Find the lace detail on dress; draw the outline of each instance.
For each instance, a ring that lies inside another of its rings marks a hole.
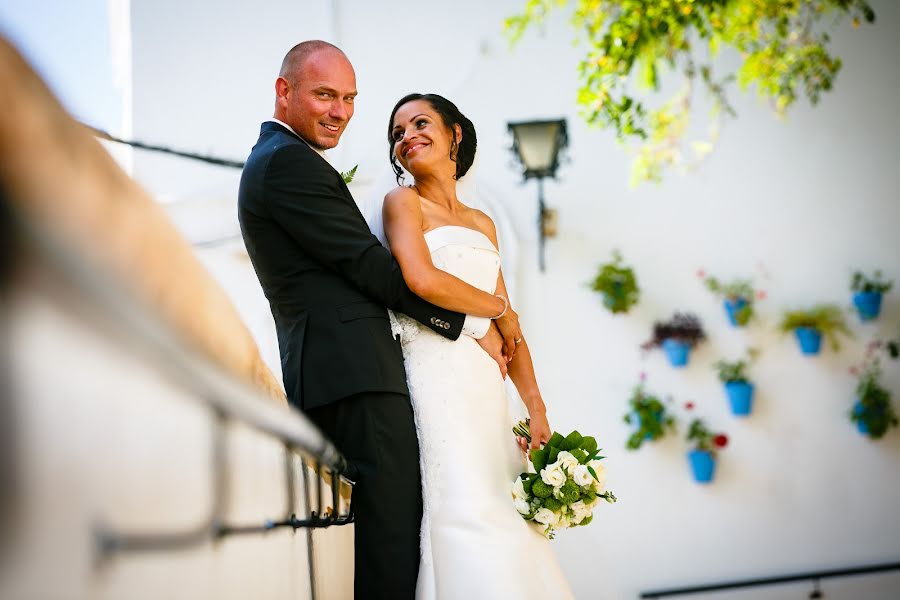
[[[389,309],[388,312],[391,328],[392,335],[400,340],[401,344],[410,342],[416,337],[421,330],[418,322],[408,317],[402,313],[396,313]]]

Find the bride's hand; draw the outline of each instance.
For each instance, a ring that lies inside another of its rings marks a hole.
[[[544,411],[535,411],[529,413],[530,419],[531,448],[535,449],[548,442],[551,436],[551,430]]]
[[[522,340],[522,333],[519,321],[518,315],[510,306],[502,317],[493,321],[496,324],[503,339],[503,354],[511,361],[517,348],[516,340]]]

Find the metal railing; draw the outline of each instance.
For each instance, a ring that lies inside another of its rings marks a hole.
[[[900,570],[900,561],[873,565],[836,569],[802,572],[777,576],[766,577],[727,581],[717,583],[648,591],[640,593],[640,598],[645,599],[681,596],[699,594],[719,591],[749,588],[808,581],[814,586],[810,598],[820,598],[819,582],[825,579],[865,575]]]
[[[349,506],[342,507],[341,487],[354,485],[343,475],[347,466],[343,457],[315,426],[299,413],[278,407],[256,390],[227,373],[208,359],[189,348],[171,328],[122,287],[44,229],[24,218],[0,195],[0,217],[3,221],[4,243],[8,251],[3,261],[36,260],[58,280],[87,300],[85,304],[115,324],[116,336],[120,338],[147,363],[208,407],[212,421],[212,505],[207,516],[195,526],[179,531],[121,531],[101,522],[96,524],[94,532],[96,560],[103,562],[120,553],[175,551],[213,542],[228,536],[259,534],[281,528],[306,529],[345,525],[354,521]],[[229,474],[225,430],[230,422],[240,423],[280,441],[284,449],[284,483],[287,503],[282,514],[264,517],[253,523],[229,523],[225,518],[229,485]],[[298,454],[305,498],[305,515],[295,513]],[[312,538],[308,535],[308,551],[312,596],[316,598]],[[315,485],[311,485],[307,460],[311,462],[318,476]],[[331,493],[327,499],[324,489],[326,477],[330,479]]]

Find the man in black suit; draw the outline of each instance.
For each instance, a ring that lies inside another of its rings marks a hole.
[[[355,598],[413,599],[419,560],[419,532],[422,508],[418,447],[399,342],[392,336],[385,306],[404,313],[452,340],[463,332],[476,338],[505,371],[505,363],[514,350],[513,338],[519,335],[518,320],[505,298],[480,292],[465,310],[481,319],[436,307],[411,293],[404,282],[398,264],[372,234],[339,173],[327,161],[322,151],[336,146],[353,113],[356,92],[355,72],[343,52],[324,41],[298,43],[285,57],[276,85],[275,118],[262,124],[260,136],[245,165],[239,188],[239,218],[246,247],[271,307],[278,335],[285,389],[290,402],[316,423],[344,454],[350,466],[349,476],[356,481],[352,500],[355,516]],[[442,284],[452,291],[470,287],[448,273]]]

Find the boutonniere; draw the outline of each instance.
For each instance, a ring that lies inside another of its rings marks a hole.
[[[345,184],[351,183],[354,177],[358,167],[356,164],[353,168],[348,171],[339,173]]]

